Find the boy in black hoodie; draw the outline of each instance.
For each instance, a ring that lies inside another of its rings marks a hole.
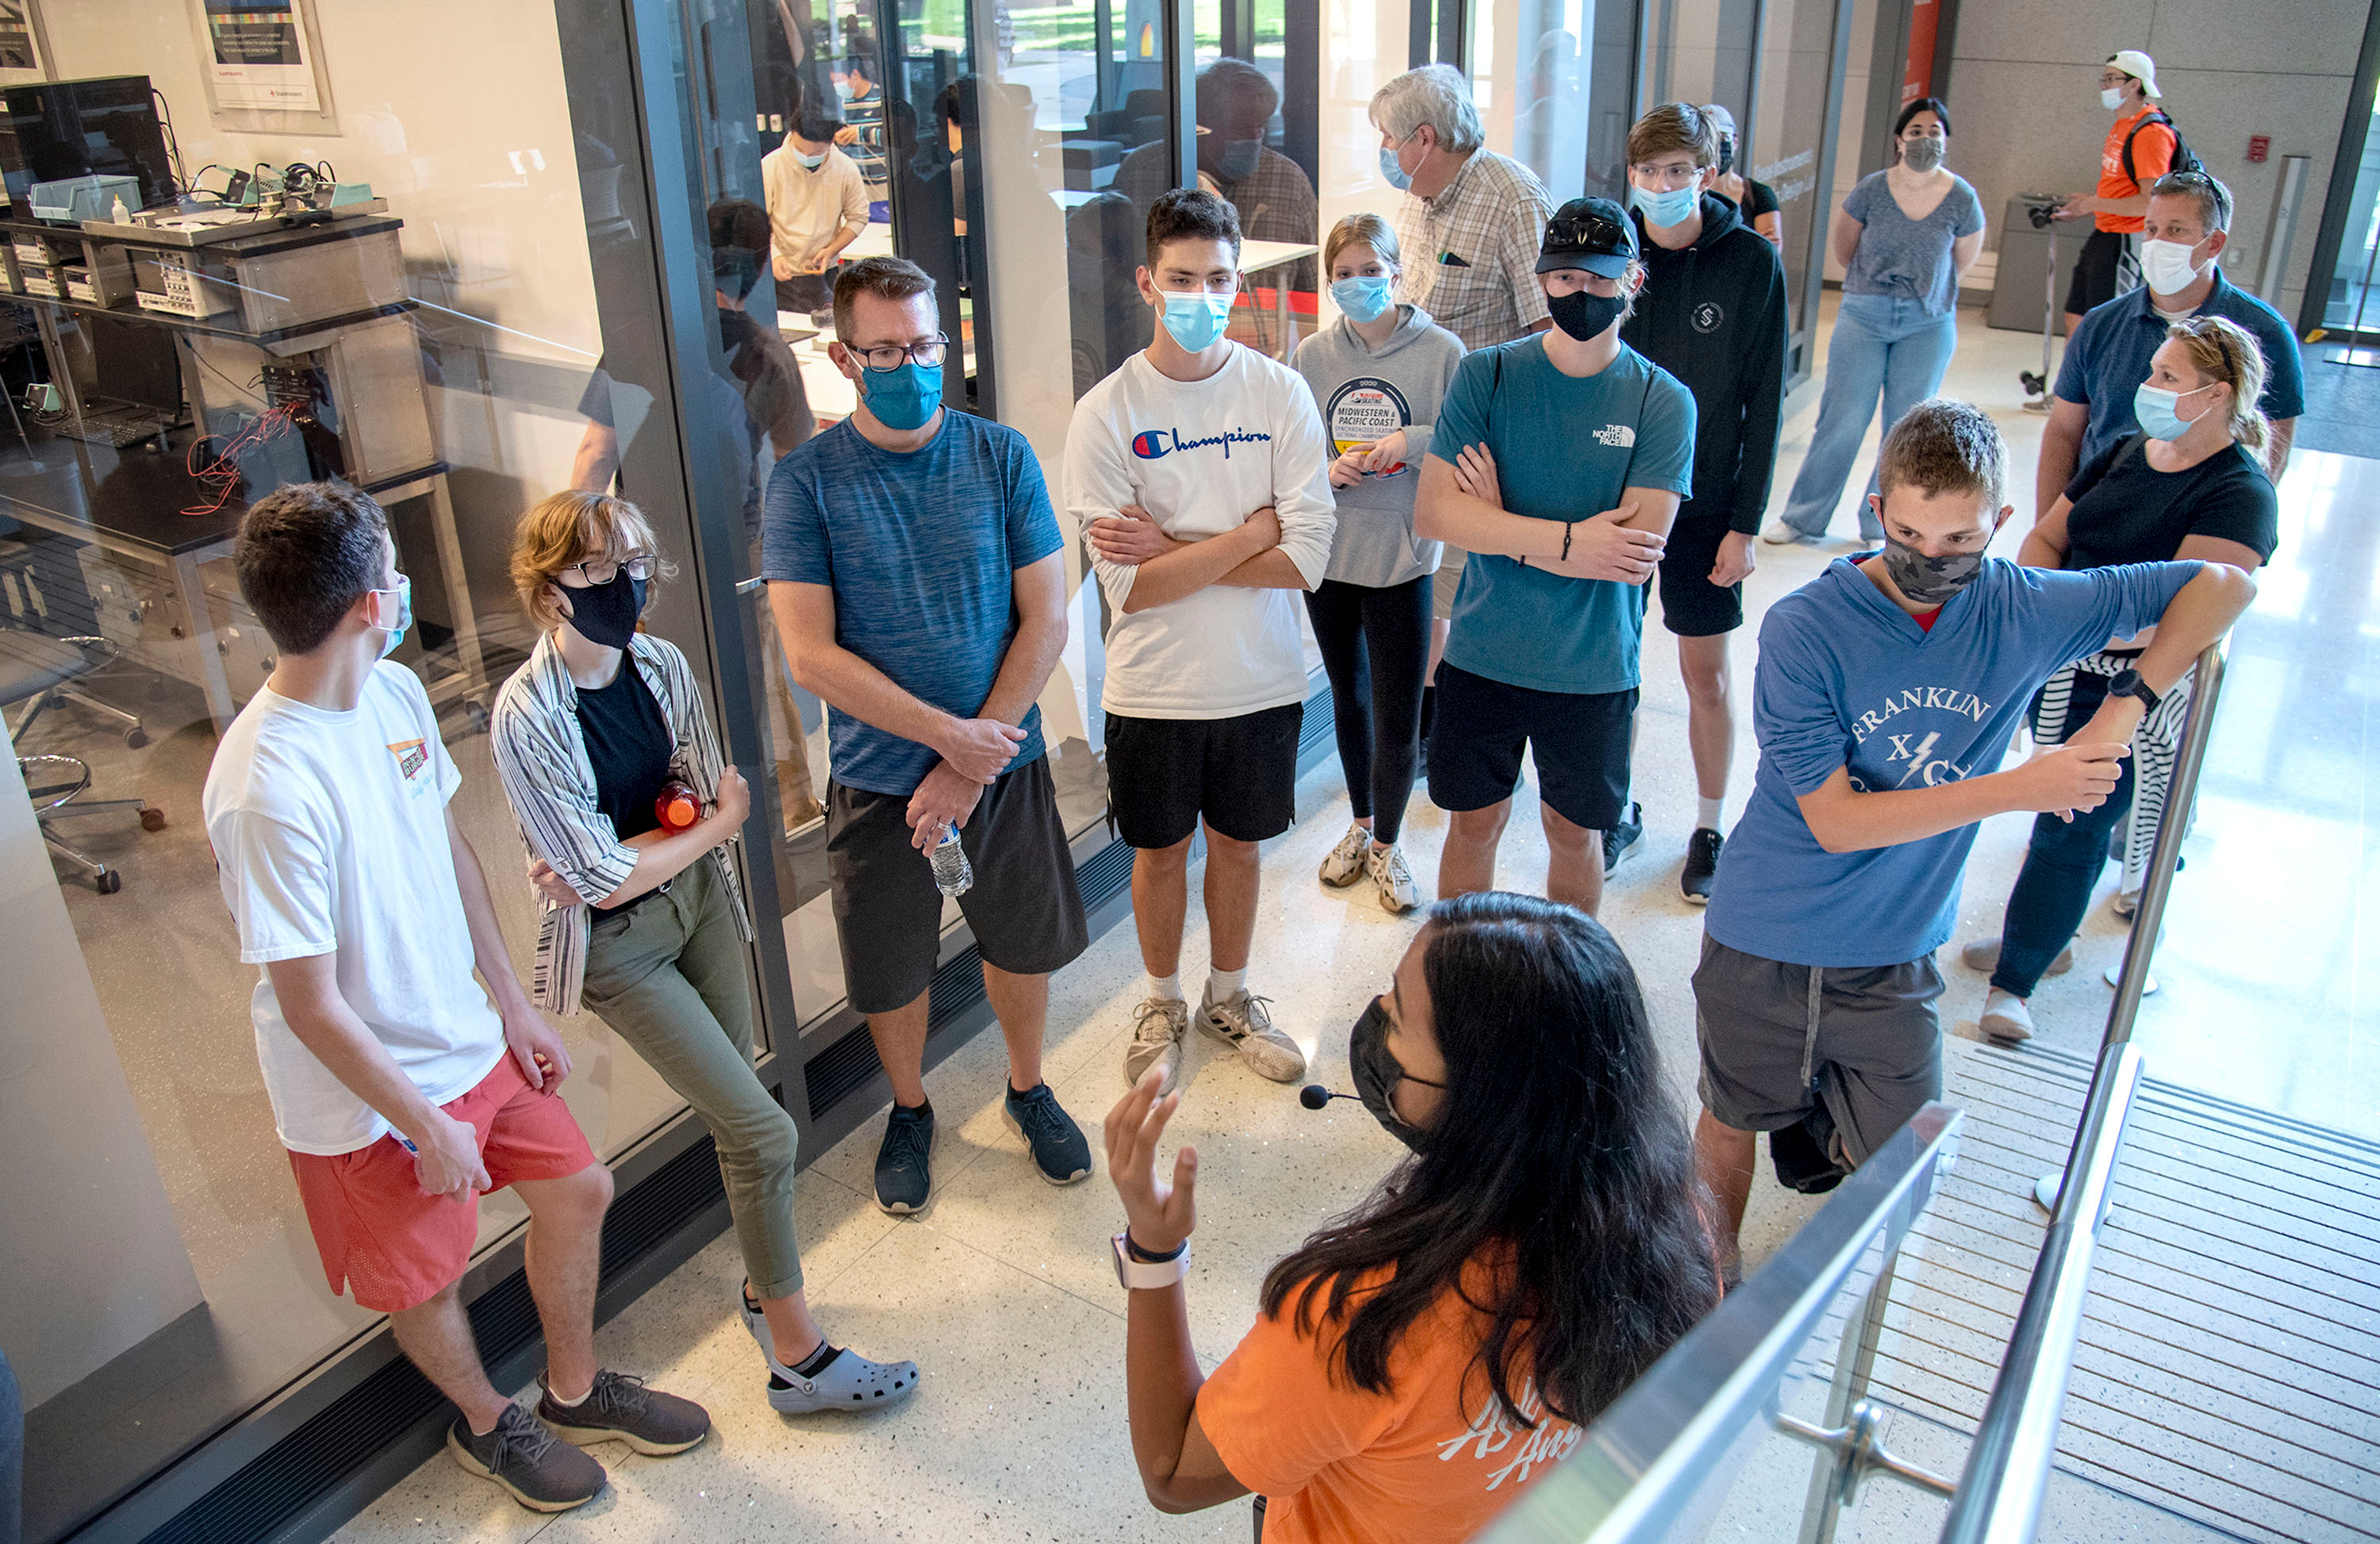
[[[1658,569],[1665,626],[1678,637],[1682,672],[1690,700],[1689,733],[1700,805],[1680,884],[1685,899],[1707,902],[1723,839],[1719,828],[1735,737],[1727,636],[1742,623],[1742,582],[1754,566],[1754,541],[1770,490],[1779,438],[1788,339],[1783,276],[1775,248],[1743,222],[1736,204],[1708,190],[1718,160],[1719,129],[1700,108],[1675,102],[1650,110],[1632,128],[1627,143],[1631,200],[1648,276],[1621,339],[1685,384],[1697,402],[1697,431],[1691,498],[1679,511]]]

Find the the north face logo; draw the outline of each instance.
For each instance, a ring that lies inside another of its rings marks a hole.
[[[1716,303],[1706,301],[1694,309],[1691,315],[1691,324],[1697,333],[1707,334],[1714,332],[1724,322],[1725,311]]]
[[[1592,438],[1607,447],[1624,449],[1633,448],[1635,443],[1635,435],[1632,425],[1611,424],[1593,432]]]

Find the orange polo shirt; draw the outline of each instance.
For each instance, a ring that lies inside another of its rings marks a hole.
[[[2124,175],[2123,152],[2125,141],[2141,117],[2152,109],[2145,104],[2138,110],[2115,120],[2103,150],[2101,172],[2095,192],[2100,199],[2118,200],[2133,198],[2170,170],[2178,144],[2174,132],[2162,123],[2147,125],[2132,143],[2132,162],[2139,179],[2129,178]],[[2095,215],[2096,228],[2101,231],[2136,233],[2144,229],[2143,215],[2119,215],[2100,212]]]

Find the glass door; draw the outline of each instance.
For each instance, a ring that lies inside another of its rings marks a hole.
[[[2380,330],[2380,99],[2375,99],[2371,117],[2367,118],[2351,188],[2334,244],[2328,252],[2317,252],[2314,265],[2317,274],[2326,266],[2330,273],[2321,293],[2319,310],[2308,304],[2313,327],[2330,334],[2344,334],[2347,341],[2366,342]]]
[[[1815,365],[1813,346],[1822,290],[1826,237],[1852,22],[1852,0],[1763,0],[1757,29],[1756,67],[1750,114],[1738,116],[1750,136],[1739,157],[1751,175],[1773,188],[1780,205],[1790,336],[1788,388],[1808,378]]]

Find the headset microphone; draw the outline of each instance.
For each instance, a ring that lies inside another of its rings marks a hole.
[[[1335,1093],[1319,1084],[1309,1084],[1301,1089],[1299,1099],[1304,1108],[1312,1111],[1323,1110],[1329,1101],[1335,1099],[1361,1100],[1355,1094]]]

